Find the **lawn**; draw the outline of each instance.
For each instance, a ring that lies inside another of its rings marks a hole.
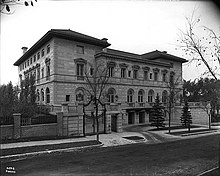
[[[49,154],[19,161],[3,163],[3,169],[9,166],[14,167],[18,175],[79,175],[112,175],[116,176],[121,175],[127,176],[132,175],[139,175],[152,176],[156,175],[167,176],[177,176],[196,175],[204,171],[216,167],[218,164],[219,134],[211,135],[197,138],[150,145],[148,144],[135,144],[123,146],[104,148],[98,148],[85,152],[74,152]]]

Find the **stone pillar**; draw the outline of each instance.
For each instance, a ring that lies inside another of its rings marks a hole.
[[[139,112],[134,112],[134,124],[139,124]]]
[[[20,113],[17,113],[13,114],[14,123],[13,130],[13,138],[16,139],[17,139],[21,137],[21,114]]]
[[[107,113],[106,114],[106,129],[105,133],[108,133],[106,134],[111,133],[111,115]]]
[[[68,103],[63,103],[61,104],[62,108],[61,111],[64,112],[69,112]]]
[[[147,112],[145,112],[145,124],[149,124],[149,113]]]
[[[83,113],[83,104],[82,103],[78,103],[77,107],[77,111],[79,115],[82,115]]]
[[[63,112],[57,112],[57,135],[59,136],[63,136]]]
[[[83,114],[79,115],[78,116],[78,131],[80,136],[84,136],[83,127]]]
[[[117,130],[115,131],[119,132],[122,132],[123,131],[122,128],[122,114],[121,113],[117,115]]]
[[[127,125],[128,123],[128,113],[124,113],[123,116],[123,125]]]

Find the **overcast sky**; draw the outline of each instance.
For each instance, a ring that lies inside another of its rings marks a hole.
[[[1,15],[1,73],[0,84],[6,84],[11,80],[15,85],[18,81],[18,68],[12,65],[22,54],[21,46],[26,46],[29,48],[43,36],[49,29],[68,29],[95,37],[100,39],[104,38],[108,38],[108,42],[111,43],[110,48],[141,54],[155,50],[166,51],[171,54],[181,57],[185,57],[180,49],[175,50],[180,29],[185,31],[186,23],[185,17],[190,16],[195,8],[196,10],[196,16],[200,16],[201,24],[213,29],[220,36],[220,13],[218,8],[210,1],[165,1],[133,0],[115,1],[111,0],[99,1],[87,0],[81,1],[45,1],[40,0],[32,7],[16,6],[12,8],[16,10],[10,15]],[[195,68],[194,64],[184,64],[183,78],[187,80],[198,78],[204,68]]]

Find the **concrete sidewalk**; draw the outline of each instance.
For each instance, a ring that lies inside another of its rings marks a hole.
[[[19,148],[24,147],[38,146],[47,145],[59,144],[68,143],[81,142],[85,141],[96,140],[96,135],[91,135],[93,136],[89,136],[77,138],[60,139],[52,140],[35,141],[25,142],[21,142],[15,143],[1,144],[1,149]],[[99,135],[100,139],[100,141],[103,145],[103,147],[114,146],[119,145],[123,145],[128,144],[135,143],[135,141],[125,139],[125,138],[122,137],[133,136],[137,136],[145,138],[143,135],[137,132],[127,132],[117,133],[113,132],[110,134],[101,134]]]

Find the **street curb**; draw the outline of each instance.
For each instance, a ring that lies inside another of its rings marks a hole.
[[[215,170],[216,169],[218,169],[218,167],[216,167],[209,170],[205,171],[204,172],[197,175],[195,176],[202,176],[206,174]]]
[[[214,131],[210,131],[198,132],[186,134],[182,134],[181,136],[183,137],[186,136],[197,135],[204,134],[215,133],[219,131],[217,130],[212,130]]]
[[[101,143],[101,144],[92,145],[79,147],[64,148],[62,149],[49,150],[34,152],[26,153],[11,155],[1,156],[0,159],[5,159],[9,158],[18,157],[27,156],[40,154],[51,153],[67,151],[72,151],[76,150],[85,149],[99,147],[103,146],[104,144]]]

